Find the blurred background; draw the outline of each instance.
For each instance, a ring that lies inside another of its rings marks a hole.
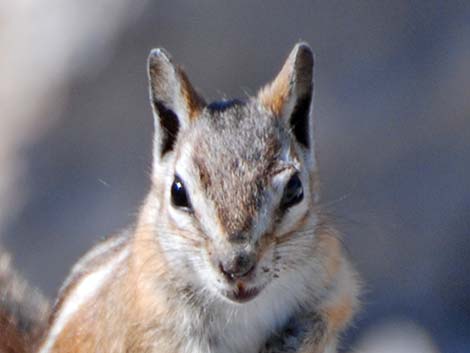
[[[0,8],[0,242],[14,254],[16,266],[52,299],[73,263],[98,240],[132,222],[149,185],[151,159],[152,117],[147,99],[146,58],[151,47],[164,46],[187,71],[191,79],[208,100],[253,94],[276,74],[293,45],[300,40],[308,41],[316,53],[314,114],[317,120],[316,134],[325,208],[333,215],[344,234],[344,243],[364,280],[363,308],[343,341],[344,351],[371,352],[470,352],[470,340],[470,126],[470,4],[466,1],[281,1],[220,1],[42,0],[2,0]]]

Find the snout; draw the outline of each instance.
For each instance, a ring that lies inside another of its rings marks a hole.
[[[231,282],[233,281],[247,279],[254,271],[256,264],[256,255],[254,251],[250,251],[243,249],[245,250],[234,250],[227,256],[223,258],[219,259],[219,269],[226,279]]]
[[[245,303],[255,298],[262,291],[266,284],[262,277],[258,276],[257,272],[258,255],[256,249],[249,244],[225,244],[225,252],[219,246],[218,251],[213,251],[210,257],[213,267],[225,281],[219,281],[218,290],[221,295],[232,302],[239,303]]]

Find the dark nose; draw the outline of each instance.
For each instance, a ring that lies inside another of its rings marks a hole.
[[[220,261],[219,266],[220,270],[228,280],[232,281],[238,279],[248,276],[254,270],[256,261],[256,256],[254,253],[242,252],[238,252],[233,254],[227,259]]]

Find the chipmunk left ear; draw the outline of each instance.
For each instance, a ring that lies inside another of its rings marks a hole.
[[[154,164],[158,164],[161,158],[167,153],[173,150],[176,141],[180,132],[184,129],[188,127],[192,120],[198,117],[205,105],[204,99],[198,94],[189,81],[186,75],[182,69],[172,61],[171,55],[162,48],[151,50],[148,60],[148,67],[149,89],[151,103],[154,116],[155,133],[154,140]]]
[[[310,118],[310,114],[313,91],[313,69],[314,61],[312,51],[307,43],[298,43],[291,52],[280,72],[274,80],[260,91],[258,95],[259,102],[276,116],[287,119],[293,133],[298,143],[307,148],[312,147],[313,141],[313,123]]]

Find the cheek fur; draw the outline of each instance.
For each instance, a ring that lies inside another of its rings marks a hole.
[[[271,242],[263,251],[258,261],[257,266],[257,275],[259,279],[263,281],[268,282],[273,279],[277,278],[278,274],[278,270],[276,264],[276,250],[275,246]]]

